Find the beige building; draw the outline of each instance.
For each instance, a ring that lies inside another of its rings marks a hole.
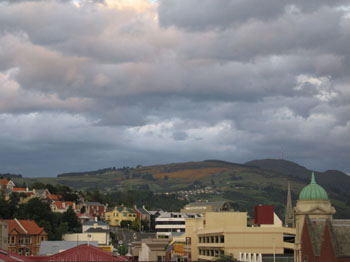
[[[262,255],[269,254],[284,254],[285,249],[294,250],[294,243],[284,241],[285,236],[295,236],[295,229],[283,227],[279,218],[273,225],[265,226],[247,226],[247,212],[206,212],[203,218],[197,219],[186,219],[186,236],[188,245],[183,246],[185,250],[191,250],[190,260],[195,261],[213,261],[224,255],[231,256],[236,259],[240,259],[243,255],[248,257],[248,253],[257,258]]]
[[[159,262],[166,261],[166,249],[170,242],[170,240],[161,238],[159,239],[143,239],[139,242],[134,242],[133,256],[138,258],[138,261],[155,261]]]
[[[110,235],[109,232],[108,232],[102,231],[104,232],[88,232],[82,233],[64,234],[61,238],[65,241],[97,241],[99,246],[109,246],[111,243]]]
[[[7,221],[0,221],[0,249],[8,250],[8,225]]]
[[[203,202],[193,202],[188,204],[182,209],[181,210],[182,213],[196,213],[215,212],[219,212],[230,211],[230,206],[229,202],[225,201],[206,202],[202,201]]]

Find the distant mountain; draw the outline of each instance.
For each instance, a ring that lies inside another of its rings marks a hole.
[[[22,175],[20,174],[16,174],[4,173],[0,173],[0,177],[7,178],[22,178]]]
[[[343,172],[336,170],[328,170],[324,172],[319,172],[308,169],[296,163],[287,160],[279,159],[265,159],[261,160],[256,160],[250,161],[245,163],[246,166],[257,167],[262,169],[274,171],[284,175],[291,178],[299,178],[309,182],[311,173],[313,172],[315,173],[317,182],[323,186],[327,189],[339,190],[345,193],[348,193],[350,186],[350,176],[349,176]]]

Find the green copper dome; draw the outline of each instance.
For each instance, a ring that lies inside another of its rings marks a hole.
[[[327,193],[322,186],[321,186],[316,183],[314,173],[312,173],[312,176],[310,184],[303,188],[299,196],[299,199],[302,200],[328,200],[328,196]]]

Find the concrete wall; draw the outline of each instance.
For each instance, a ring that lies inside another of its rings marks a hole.
[[[63,240],[68,241],[97,241],[99,245],[109,245],[111,241],[110,242],[110,237],[108,233],[100,232],[102,233],[82,233],[68,234],[64,234],[62,237]]]

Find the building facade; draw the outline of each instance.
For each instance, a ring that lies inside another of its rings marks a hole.
[[[124,207],[112,207],[107,209],[105,216],[105,219],[107,223],[109,223],[110,226],[121,226],[121,222],[124,221],[134,221],[136,218],[136,214],[132,208]]]
[[[281,255],[285,254],[287,250],[293,251],[295,242],[291,243],[286,241],[286,236],[295,236],[295,229],[283,227],[280,220],[275,222],[274,224],[249,226],[247,224],[247,212],[206,212],[202,218],[198,219],[186,219],[186,242],[184,246],[185,253],[191,250],[190,259],[193,261],[203,260],[201,261],[211,261],[216,260],[223,256],[231,256],[235,259],[240,259],[249,255],[256,258],[266,255]]]
[[[176,212],[162,212],[155,220],[156,225],[155,226],[157,237],[164,237],[168,238],[174,235],[182,234],[185,233],[186,228],[185,221],[186,218],[197,218],[201,217],[201,214],[184,213]]]
[[[0,249],[7,250],[8,250],[8,223],[5,221],[0,221]]]
[[[40,245],[42,241],[46,241],[48,239],[48,235],[44,230],[44,228],[39,227],[34,221],[30,220],[20,220],[14,219],[12,220],[1,220],[8,223],[8,248],[9,252],[20,255],[24,255],[28,256],[37,255],[39,251]]]

